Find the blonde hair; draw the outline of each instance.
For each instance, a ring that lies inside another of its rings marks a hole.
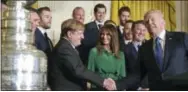
[[[145,13],[144,18],[145,19],[149,14],[153,13],[157,13],[158,14],[163,18],[164,16],[162,12],[159,10],[153,9]]]
[[[68,36],[67,35],[68,30],[69,31],[73,31],[82,30],[84,31],[84,24],[79,21],[72,19],[67,19],[69,20],[65,20],[61,25],[61,33],[60,37]]]

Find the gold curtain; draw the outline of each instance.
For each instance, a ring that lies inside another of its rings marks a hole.
[[[40,6],[38,6],[38,2],[37,0],[34,4],[33,3],[31,7],[35,9],[36,9]]]
[[[118,15],[118,10],[123,6],[128,6],[131,10],[131,19],[134,20],[138,20],[143,19],[144,14],[148,11],[152,9],[156,9],[161,10],[164,15],[164,18],[166,22],[166,29],[169,31],[175,31],[176,27],[176,18],[175,5],[174,1],[132,1],[126,0],[128,1],[123,0],[125,1],[117,0],[119,1],[114,1],[112,0],[111,7],[111,18],[115,23],[119,24]],[[146,39],[150,39],[149,34],[147,34],[146,37]]]

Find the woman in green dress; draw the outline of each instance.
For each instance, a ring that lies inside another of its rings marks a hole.
[[[107,78],[111,78],[114,80],[118,80],[126,76],[125,68],[125,64],[124,53],[119,50],[119,43],[118,34],[116,28],[111,24],[106,24],[101,28],[98,42],[96,47],[92,48],[89,54],[88,69],[97,73],[101,75],[102,77]],[[105,90],[105,89],[94,86],[96,85],[90,84],[88,82],[87,87],[90,87],[90,90]]]

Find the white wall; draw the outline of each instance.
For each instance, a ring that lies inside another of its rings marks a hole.
[[[60,27],[62,22],[67,19],[72,18],[72,12],[75,7],[80,6],[84,8],[85,12],[85,23],[87,23],[93,20],[94,20],[93,10],[95,5],[99,3],[103,3],[107,8],[106,20],[107,19],[111,18],[110,17],[110,8],[111,2],[109,1],[38,1],[39,5],[39,7],[48,6],[52,11],[52,25],[50,31],[47,32],[51,39],[52,39],[54,44],[59,40],[60,34]]]

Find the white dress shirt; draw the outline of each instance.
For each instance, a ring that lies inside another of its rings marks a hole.
[[[121,33],[122,35],[124,31],[124,29],[123,31],[124,27],[125,26],[121,26],[120,24],[119,29]]]
[[[163,57],[164,55],[164,51],[165,43],[165,39],[166,31],[164,29],[157,37],[161,38],[160,39],[160,41],[159,41],[161,45],[163,52]],[[153,43],[154,46],[153,47],[155,46],[155,41],[156,37],[152,40],[154,40]]]
[[[37,28],[40,30],[44,37],[44,33],[48,32],[46,31],[47,30],[43,28],[39,26]]]
[[[96,20],[95,21],[95,22],[97,25],[98,30],[99,28],[98,24],[99,25],[104,25],[104,22],[100,22]]]
[[[139,47],[138,49],[138,45],[141,46],[142,44],[142,42],[138,42],[134,41],[132,42],[137,51],[138,51]]]

